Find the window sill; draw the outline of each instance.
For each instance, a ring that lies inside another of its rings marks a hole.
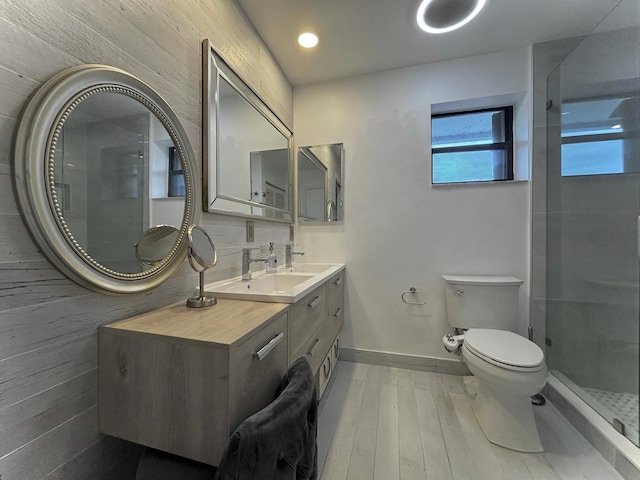
[[[518,179],[514,180],[494,181],[479,181],[461,182],[441,183],[431,184],[431,187],[437,187],[435,188],[444,187],[472,186],[491,185],[508,185],[524,183],[529,183],[529,179]]]

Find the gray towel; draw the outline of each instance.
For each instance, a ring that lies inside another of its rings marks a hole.
[[[313,373],[307,359],[302,356],[291,365],[283,381],[283,388],[278,398],[262,410],[242,422],[234,432],[214,480],[315,480],[317,476],[317,450],[316,441],[317,419],[317,395]]]

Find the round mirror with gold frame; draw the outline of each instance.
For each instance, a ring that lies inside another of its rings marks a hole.
[[[174,112],[156,92],[136,77],[116,68],[102,65],[83,65],[63,71],[42,85],[27,103],[18,126],[14,148],[15,186],[22,213],[35,241],[49,260],[71,279],[98,292],[115,294],[134,293],[150,289],[165,281],[180,265],[186,256],[188,227],[197,222],[194,201],[199,197],[195,158],[186,134]],[[140,243],[152,250],[154,258],[152,263],[139,256]],[[161,240],[155,245],[148,245],[157,237]],[[172,235],[158,235],[165,230]]]

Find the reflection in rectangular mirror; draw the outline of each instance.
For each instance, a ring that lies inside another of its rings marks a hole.
[[[298,152],[298,221],[303,222],[322,222],[343,221],[344,217],[343,198],[344,144],[334,144],[299,147]]]
[[[210,42],[205,39],[203,54],[205,58],[203,121],[204,127],[204,205],[206,211],[288,222],[292,222],[291,140],[292,134],[278,118],[214,50]]]

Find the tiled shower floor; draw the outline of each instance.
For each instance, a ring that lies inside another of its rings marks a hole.
[[[583,388],[592,398],[602,405],[611,413],[613,418],[616,418],[625,424],[626,435],[637,444],[640,427],[639,396],[634,394],[613,392],[591,388]]]

